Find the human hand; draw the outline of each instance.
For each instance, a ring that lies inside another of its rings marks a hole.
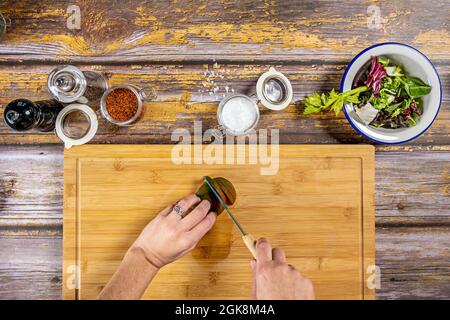
[[[201,201],[196,195],[192,194],[187,196],[179,201],[174,205],[167,208],[160,212],[144,229],[130,249],[132,251],[140,251],[149,262],[158,269],[176,260],[192,250],[203,236],[211,229],[216,220],[217,214],[214,212],[209,212],[210,207],[210,203],[206,200]],[[181,215],[189,210],[193,205],[198,205],[189,214],[183,217]],[[177,213],[179,207],[181,212]]]
[[[315,298],[312,282],[292,266],[287,264],[285,254],[283,250],[279,248],[272,249],[269,240],[262,238],[257,241],[256,247],[257,259],[251,261],[251,265],[253,272],[254,279],[253,290],[253,298],[260,300],[311,300]]]

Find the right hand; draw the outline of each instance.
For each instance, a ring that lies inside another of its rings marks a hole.
[[[251,261],[251,265],[254,277],[253,293],[253,297],[258,300],[313,300],[315,297],[312,282],[292,266],[287,264],[285,254],[283,250],[279,248],[272,249],[268,239],[262,238],[257,241],[256,248],[256,253],[257,259]]]
[[[192,250],[204,235],[211,229],[215,222],[217,214],[209,211],[211,206],[208,200],[201,201],[198,196],[193,194],[185,197],[179,201],[174,205],[168,207],[159,213],[144,229],[130,249],[130,251],[142,253],[148,262],[158,269],[176,260]],[[176,205],[184,212],[188,212],[189,208],[196,206],[187,216],[182,217],[174,211]]]

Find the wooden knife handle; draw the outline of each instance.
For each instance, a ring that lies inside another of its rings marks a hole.
[[[256,259],[256,242],[253,237],[249,234],[247,234],[242,237],[242,238],[247,247],[252,254],[255,259]]]

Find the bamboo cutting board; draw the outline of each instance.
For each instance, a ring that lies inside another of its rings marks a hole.
[[[276,246],[284,247],[289,262],[300,270],[314,282],[317,299],[374,299],[374,292],[365,285],[375,262],[374,237],[374,150],[372,146],[356,145],[339,146],[329,145],[279,145],[279,172],[274,175],[261,175],[262,164],[251,164],[243,157],[245,164],[174,164],[170,158],[174,145],[86,145],[66,151],[64,161],[64,229],[63,252],[63,298],[68,299],[94,299],[113,274],[127,249],[155,214],[184,195],[195,192],[203,176],[225,177],[233,183],[237,192],[237,201],[232,210],[246,230],[256,237],[266,236]],[[163,268],[146,291],[144,299],[250,299],[252,277],[249,262],[252,257],[225,211],[214,227],[192,252],[178,261]]]

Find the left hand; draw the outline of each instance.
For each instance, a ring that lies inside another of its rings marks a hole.
[[[211,204],[206,200],[201,201],[196,195],[192,194],[185,197],[172,206],[168,207],[160,212],[144,229],[130,249],[130,251],[141,251],[146,259],[155,267],[159,269],[165,265],[176,260],[192,250],[200,240],[212,227],[216,220],[217,214],[214,212],[209,212]],[[182,217],[183,213],[187,212],[193,205],[197,205],[187,216]],[[181,211],[181,215],[175,211]]]

